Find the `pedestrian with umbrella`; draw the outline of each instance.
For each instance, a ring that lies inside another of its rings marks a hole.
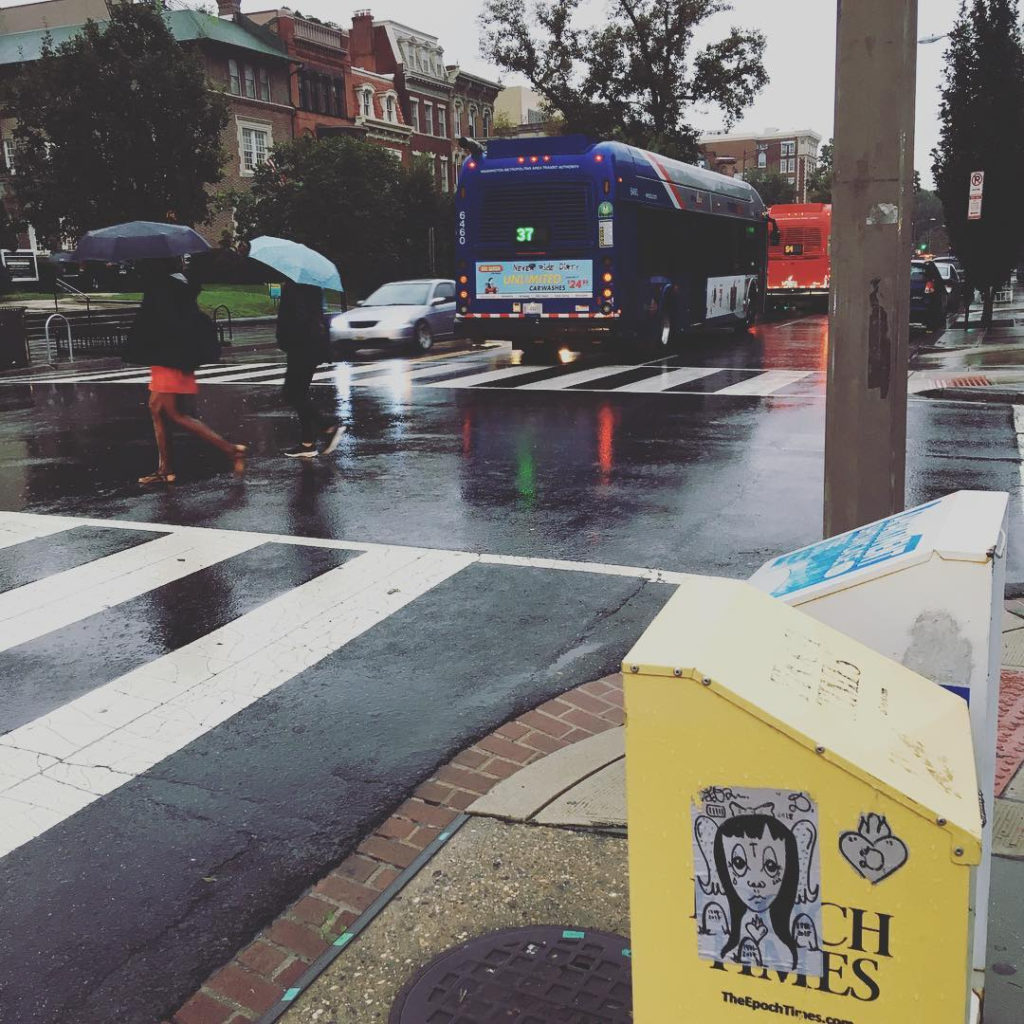
[[[300,443],[284,450],[282,454],[294,458],[310,458],[333,453],[345,429],[337,420],[323,417],[317,409],[310,393],[312,378],[318,366],[329,358],[327,327],[323,315],[323,289],[343,290],[337,268],[327,258],[301,244],[269,236],[260,236],[251,242],[249,256],[285,276],[279,303],[276,333],[278,345],[285,353],[287,362],[283,396],[295,411],[300,423]],[[322,446],[318,449],[316,443],[319,438]]]
[[[141,485],[174,483],[176,477],[171,460],[170,425],[176,425],[196,435],[231,458],[236,474],[244,470],[247,447],[230,442],[181,408],[178,396],[198,394],[195,367],[219,357],[215,325],[197,306],[198,291],[181,272],[181,255],[210,250],[209,244],[189,227],[151,222],[131,222],[86,233],[78,244],[77,255],[81,260],[138,260],[145,283],[143,299],[130,332],[124,358],[127,362],[151,366],[149,406],[158,450],[158,470],[139,479]]]

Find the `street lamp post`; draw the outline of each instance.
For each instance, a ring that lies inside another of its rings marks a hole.
[[[831,536],[903,510],[905,494],[906,424],[917,26],[918,0],[839,0],[838,8],[831,304],[825,440],[824,534]]]

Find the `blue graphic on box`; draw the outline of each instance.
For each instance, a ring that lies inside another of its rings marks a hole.
[[[476,299],[527,299],[591,297],[593,293],[593,260],[543,260],[516,259],[476,263]]]
[[[923,533],[914,531],[918,520],[924,513],[938,505],[936,501],[889,518],[879,523],[857,529],[781,557],[770,565],[772,571],[788,570],[788,577],[771,592],[773,596],[780,597],[895,558],[913,552],[922,540]]]

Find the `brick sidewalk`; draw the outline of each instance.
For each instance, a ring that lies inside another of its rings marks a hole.
[[[253,1020],[274,1005],[316,959],[457,816],[493,786],[526,765],[568,745],[623,724],[621,678],[617,675],[582,685],[505,724],[458,755],[429,778],[345,860],[299,898],[227,964],[214,973],[172,1018],[174,1024],[240,1024]]]

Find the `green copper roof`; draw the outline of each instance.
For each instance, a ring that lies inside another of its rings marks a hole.
[[[175,39],[180,42],[206,40],[285,60],[287,55],[235,23],[194,10],[165,11],[164,16]],[[0,66],[20,63],[39,59],[45,36],[49,34],[55,46],[79,34],[83,26],[76,25],[6,34],[0,34]]]

